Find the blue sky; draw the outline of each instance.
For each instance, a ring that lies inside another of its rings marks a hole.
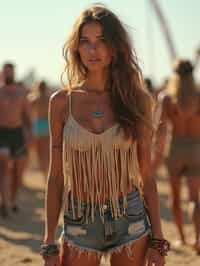
[[[67,36],[75,20],[82,10],[90,4],[97,1],[79,0],[41,0],[28,1],[26,0],[0,0],[0,66],[5,60],[10,60],[15,62],[17,66],[17,77],[22,78],[29,69],[35,68],[38,77],[47,79],[55,83],[59,83],[60,74],[64,66],[64,62],[62,58],[62,47]],[[134,42],[141,66],[145,75],[150,75],[155,78],[157,82],[170,74],[171,67],[171,63],[166,43],[160,28],[157,17],[150,7],[147,0],[108,0],[106,1],[101,1],[114,11],[127,24],[131,27],[131,32],[133,36]],[[160,4],[168,20],[172,34],[175,46],[179,56],[194,58],[195,50],[200,44],[200,18],[199,14],[200,8],[200,0],[159,0]],[[200,70],[196,73],[200,76]]]

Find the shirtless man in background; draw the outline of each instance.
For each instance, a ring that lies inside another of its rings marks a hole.
[[[31,124],[29,103],[24,88],[21,88],[19,84],[15,80],[14,65],[11,63],[5,63],[2,71],[3,79],[3,84],[0,90],[0,194],[1,198],[0,213],[2,217],[6,217],[8,214],[9,196],[10,198],[11,209],[14,211],[18,210],[16,199],[18,190],[21,184],[21,180],[24,168],[26,155],[27,145],[30,141],[32,128]],[[12,166],[12,172],[9,172],[9,165],[10,161]]]

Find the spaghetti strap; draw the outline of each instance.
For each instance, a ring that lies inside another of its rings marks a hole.
[[[68,99],[69,106],[69,110],[68,108],[69,114],[70,116],[72,112],[72,105],[71,101],[72,103],[71,98],[71,91],[68,95],[68,97],[69,101]]]

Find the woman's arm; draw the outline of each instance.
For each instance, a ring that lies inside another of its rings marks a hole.
[[[139,126],[140,137],[138,141],[138,156],[140,171],[143,183],[144,194],[144,198],[147,205],[152,228],[152,236],[155,238],[163,238],[163,235],[161,227],[160,209],[159,202],[158,193],[155,179],[152,174],[151,164],[152,134],[152,130],[147,123],[143,122],[137,126]],[[143,99],[146,104],[142,107],[144,108],[143,112],[145,120],[153,125],[152,106],[150,99],[145,95],[143,95]]]
[[[66,103],[66,93],[63,91],[59,91],[51,96],[49,103],[49,112],[50,138],[50,161],[48,177],[46,190],[45,211],[45,232],[44,243],[49,244],[55,244],[55,234],[62,203],[62,199],[64,183],[63,171],[62,162],[62,135],[65,117]]]
[[[138,146],[138,154],[140,169],[141,175],[143,180],[144,188],[144,198],[148,208],[149,217],[151,222],[152,230],[152,237],[155,238],[163,238],[163,235],[161,227],[160,208],[159,204],[159,200],[156,182],[154,176],[151,175],[151,137],[150,135],[145,137],[144,141],[139,141]]]

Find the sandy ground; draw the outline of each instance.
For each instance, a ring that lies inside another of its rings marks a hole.
[[[44,204],[44,183],[41,174],[36,170],[30,170],[26,172],[24,180],[24,186],[20,193],[20,200],[21,212],[17,214],[11,214],[7,220],[0,218],[0,266],[43,266],[42,258],[38,255],[40,243],[41,243],[44,229],[43,218],[44,214],[43,210]],[[161,169],[158,181],[161,206],[162,221],[165,234],[168,239],[173,242],[177,236],[175,228],[171,218],[171,213],[169,209],[169,192],[168,183],[163,169]],[[193,250],[189,247],[176,248],[174,246],[167,259],[167,266],[183,266],[185,265],[196,266],[200,265],[200,256],[196,256]],[[187,194],[185,188],[183,191],[183,205],[185,217],[186,231],[189,238],[192,234],[192,229],[189,223],[186,200]],[[58,232],[59,234],[60,229],[59,227]]]

